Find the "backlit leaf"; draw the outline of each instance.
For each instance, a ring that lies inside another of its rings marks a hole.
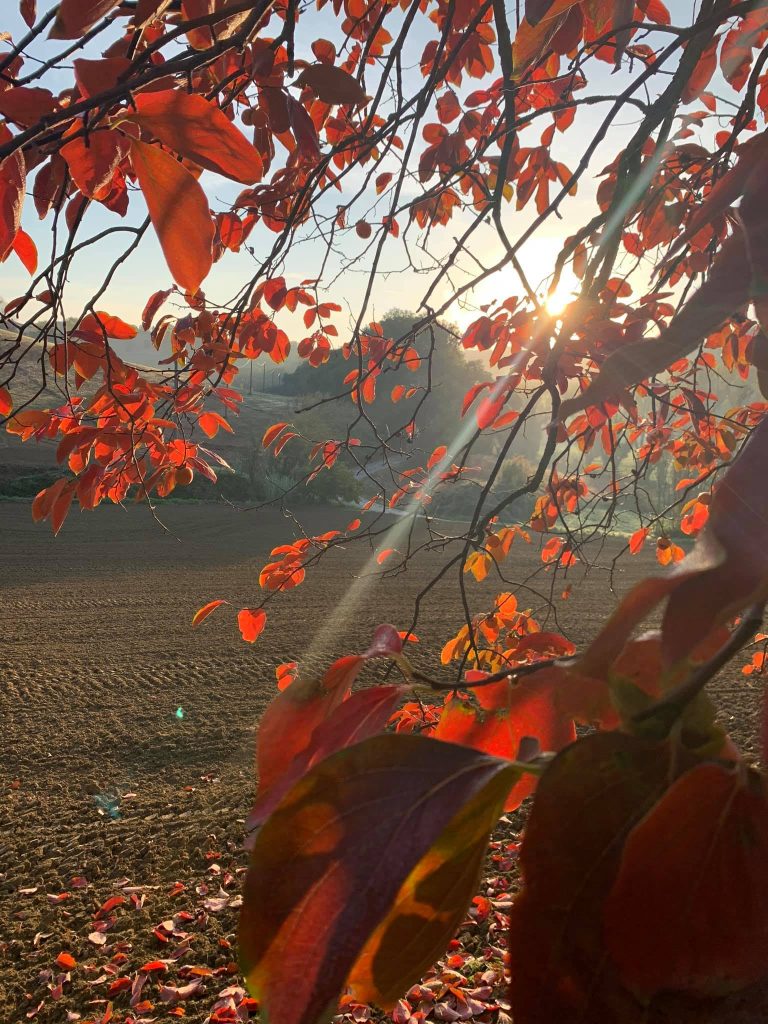
[[[555,702],[553,682],[559,683],[559,678],[542,686],[535,675],[528,680],[523,679],[515,685],[505,680],[478,688],[474,694],[474,702],[452,699],[443,710],[434,736],[438,739],[472,747],[497,757],[513,760],[517,759],[521,741],[526,737],[536,739],[542,752],[558,751],[576,738],[572,719],[561,714]],[[511,789],[504,810],[513,811],[535,790],[538,779],[532,775],[526,775]]]
[[[37,268],[38,260],[38,255],[36,246],[33,239],[20,227],[13,242],[13,249],[29,273],[33,276]]]
[[[317,725],[306,748],[296,756],[280,779],[269,789],[262,791],[246,821],[246,829],[251,830],[261,825],[272,812],[295,782],[308,771],[310,767],[336,752],[382,731],[407,690],[405,686],[390,684],[360,690],[341,703],[330,716]],[[281,690],[286,688],[277,683]]]
[[[200,608],[194,615],[192,619],[192,627],[195,628],[199,625],[219,607],[230,602],[223,599],[218,599],[210,602]]]
[[[131,160],[168,265],[174,279],[186,290],[194,294],[212,266],[212,246],[214,234],[214,224],[205,194],[194,176],[172,157],[155,146],[133,140],[131,144]]]
[[[238,626],[243,639],[249,643],[254,643],[261,634],[266,623],[267,616],[263,609],[252,609],[244,608],[239,611],[238,616]]]
[[[200,166],[245,184],[252,184],[263,177],[263,163],[259,153],[218,107],[199,95],[176,90],[138,93],[134,98],[137,110],[127,118],[138,124],[146,131],[172,149]]]
[[[475,885],[490,831],[518,768],[464,748],[412,735],[378,735],[320,762],[292,788],[263,827],[252,851],[239,930],[241,967],[265,1017],[286,1024],[310,1024],[329,1019],[348,980],[356,999],[391,1006],[439,952],[464,914]]]

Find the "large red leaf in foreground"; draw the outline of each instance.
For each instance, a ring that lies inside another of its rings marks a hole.
[[[261,825],[272,812],[295,782],[315,764],[334,753],[383,731],[390,717],[407,691],[406,686],[390,684],[366,688],[353,694],[339,705],[332,714],[317,725],[309,738],[306,746],[297,754],[279,779],[270,785],[261,784],[258,798],[246,821],[246,830],[251,831]]]
[[[606,943],[626,985],[644,999],[668,989],[715,996],[744,986],[768,974],[768,803],[764,781],[754,770],[705,762],[678,779],[661,800],[631,832],[625,846],[619,873],[605,907]]]
[[[210,270],[212,263],[212,249],[214,226],[205,194],[194,176],[176,160],[158,147],[134,140],[131,144],[132,165],[146,201],[150,216],[170,270],[178,284],[190,292],[195,293]]]
[[[602,908],[616,875],[625,836],[659,798],[667,787],[672,761],[668,747],[614,731],[588,736],[560,752],[540,781],[521,849],[520,863],[525,886],[512,907],[510,924],[511,996],[514,1024],[559,1024],[570,1020],[605,1024],[640,1022],[643,1018],[639,1002],[620,983],[604,952]]]
[[[320,762],[293,787],[260,831],[252,853],[239,932],[241,965],[251,991],[260,1001],[263,1018],[286,1024],[312,1024],[330,1018],[349,979],[356,999],[392,1005],[441,952],[465,912],[476,885],[489,834],[517,772],[513,765],[466,748],[417,736],[388,734],[376,736]]]
[[[179,90],[166,90],[157,92],[139,93],[134,98],[137,112],[129,118],[172,149],[203,167],[245,184],[252,184],[262,178],[263,164],[259,153],[217,106],[199,95],[186,93]]]

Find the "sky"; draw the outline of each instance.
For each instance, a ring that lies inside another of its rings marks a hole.
[[[599,180],[594,176],[628,140],[639,112],[629,107],[594,157],[591,173],[582,181],[578,194],[564,202],[562,219],[551,218],[520,252],[521,263],[535,286],[543,289],[565,238],[595,213],[594,194]],[[120,267],[99,306],[136,324],[146,299],[154,290],[170,286],[171,279],[154,232],[150,231],[126,264]],[[381,272],[377,277],[366,319],[379,318],[392,308],[417,310],[430,278],[407,269],[401,240],[387,240]],[[246,253],[226,253],[202,285],[210,302],[225,303],[249,277],[276,237],[260,225],[248,239],[256,258]],[[77,315],[117,253],[115,237],[124,244],[132,237],[117,235],[87,249],[76,261],[66,292],[66,315]],[[355,321],[367,280],[363,260],[355,267],[354,258],[365,246],[352,231],[343,238],[344,259],[352,264],[329,290],[326,298],[341,302],[345,309],[336,321],[343,341],[345,324]],[[520,294],[520,286],[511,269],[488,280],[472,293],[468,302],[451,307],[447,317],[464,329],[477,315],[477,307],[510,294]],[[555,156],[573,168],[586,139],[592,136],[607,105],[580,108],[573,126],[556,140]],[[312,239],[296,246],[289,256],[284,273],[290,284],[316,276],[325,247]],[[6,300],[26,292],[30,277],[13,254],[0,269],[0,295]],[[406,58],[405,87],[417,88],[421,81],[417,60],[430,33],[426,19],[417,20]],[[200,179],[215,211],[226,209],[243,187],[206,171]],[[31,200],[27,202],[21,223],[38,245],[42,262],[50,248],[51,215],[40,223]],[[487,264],[499,258],[502,251],[493,227],[483,224],[472,237],[473,252]],[[593,62],[595,76],[589,87],[599,93],[616,94],[630,78],[626,71],[613,76],[609,65]],[[436,229],[432,238],[437,255],[449,251],[470,220],[470,214],[458,214],[445,229]],[[334,35],[327,11],[311,11],[302,24],[301,40]],[[120,223],[120,219],[99,204],[92,204],[85,218],[85,237]],[[532,202],[519,214],[509,206],[505,212],[506,231],[513,242],[527,228],[535,213]],[[14,1],[4,0],[12,7],[2,26],[18,38],[24,29]],[[140,223],[147,213],[139,192],[132,195],[126,223]],[[54,90],[71,84],[71,70],[65,69],[41,83]],[[691,4],[686,0],[672,0],[672,15],[685,23],[691,18]],[[298,341],[305,333],[297,319],[289,316],[279,322]],[[572,274],[565,274],[559,299],[564,300],[577,284]],[[524,145],[537,145],[541,128],[534,127],[520,137]],[[47,41],[35,46],[35,56],[46,57],[55,52]],[[362,178],[362,171],[355,170],[348,179],[349,192]],[[469,79],[459,92],[464,95],[483,84]],[[444,300],[448,293],[445,287],[431,300],[433,305]],[[307,47],[298,46],[297,57],[312,57]],[[339,260],[331,259],[330,272],[341,269]],[[410,194],[417,194],[420,186],[413,182]],[[388,212],[382,204],[378,215]],[[339,200],[333,196],[331,210]]]

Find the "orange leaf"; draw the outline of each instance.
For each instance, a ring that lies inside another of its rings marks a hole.
[[[259,153],[218,107],[201,96],[175,90],[139,93],[133,97],[138,112],[129,115],[127,119],[136,123],[167,146],[202,167],[244,184],[253,184],[263,176],[263,163]]]
[[[220,606],[229,602],[223,599],[217,599],[208,603],[199,609],[194,615],[192,619],[192,627],[195,628],[199,625],[214,611]]]
[[[265,431],[262,440],[262,447],[267,449],[288,424],[287,422],[280,422],[272,425]]]
[[[73,63],[74,67],[75,79],[83,97],[89,98],[114,87],[117,83],[119,77],[127,71],[132,63],[125,57],[117,56],[98,59],[75,59]]]
[[[62,951],[57,956],[55,961],[58,966],[65,970],[69,970],[75,967],[77,962],[73,956],[69,952]]]
[[[73,180],[82,193],[89,198],[101,201],[105,199],[113,189],[115,172],[128,154],[128,141],[122,134],[113,130],[98,130],[92,132],[85,138],[77,138],[65,143],[60,149],[60,153],[67,163]]]
[[[155,146],[133,140],[131,144],[131,157],[134,170],[145,198],[150,215],[170,270],[178,284],[191,293],[195,293],[211,268],[214,225],[205,194],[194,176],[172,157]]]
[[[515,686],[506,681],[479,687],[474,695],[477,705],[454,698],[446,704],[434,735],[436,739],[472,747],[497,757],[513,760],[517,758],[521,741],[526,737],[537,739],[542,751],[557,751],[575,739],[575,729],[572,720],[561,715],[557,710],[551,685],[540,686],[534,677]],[[510,791],[505,804],[505,811],[515,810],[536,788],[537,779],[532,775],[525,775]]]
[[[23,229],[19,228],[13,242],[13,248],[19,258],[29,273],[33,276],[37,268],[38,258],[37,249],[33,240]]]
[[[249,643],[254,643],[263,631],[267,618],[266,613],[261,609],[249,609],[245,608],[240,610],[238,614],[238,625],[243,639]]]
[[[629,541],[629,549],[631,554],[637,554],[642,548],[649,532],[649,527],[639,529],[632,534]]]

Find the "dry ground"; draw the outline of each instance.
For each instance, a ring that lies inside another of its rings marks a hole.
[[[104,1020],[111,991],[115,1020],[130,1019],[129,996],[121,987],[147,961],[167,959],[167,971],[151,975],[146,990],[157,1008],[141,1020],[166,1019],[169,1012],[185,1009],[185,1021],[205,1021],[224,986],[240,984],[233,963],[242,822],[253,793],[252,752],[254,724],[274,691],[274,664],[298,658],[310,647],[320,660],[363,648],[379,621],[407,626],[413,597],[440,565],[439,555],[424,556],[407,575],[373,583],[341,630],[330,636],[325,626],[333,606],[366,561],[362,547],[336,552],[320,564],[303,587],[272,605],[267,633],[252,649],[239,640],[231,609],[222,609],[195,633],[189,626],[192,613],[210,598],[225,597],[238,607],[254,600],[258,573],[271,547],[293,535],[292,523],[275,512],[255,516],[212,505],[168,504],[162,514],[169,531],[163,532],[142,509],[105,508],[86,516],[73,511],[58,540],[31,522],[28,503],[0,503],[0,647],[2,747],[0,770],[0,1023],[13,1024],[31,1019],[45,1023]],[[613,604],[606,568],[619,545],[613,541],[571,601],[559,602],[560,627],[579,645],[589,639]],[[461,622],[454,576],[434,590],[423,611],[417,657],[421,667],[437,671],[440,644]],[[724,675],[717,692],[738,740],[752,747],[758,710],[758,694],[735,669]],[[511,578],[522,580],[540,565],[532,549],[515,547],[509,566]],[[344,510],[304,510],[314,533],[346,522]],[[650,556],[630,560],[615,578],[620,590],[653,568]],[[179,1003],[171,991],[158,999],[163,975],[178,986],[202,980],[196,997]],[[79,962],[59,992],[62,973],[53,961],[64,950]],[[503,586],[471,587],[480,607]],[[87,937],[114,916],[103,946]],[[126,901],[96,917],[102,903],[116,894]]]

